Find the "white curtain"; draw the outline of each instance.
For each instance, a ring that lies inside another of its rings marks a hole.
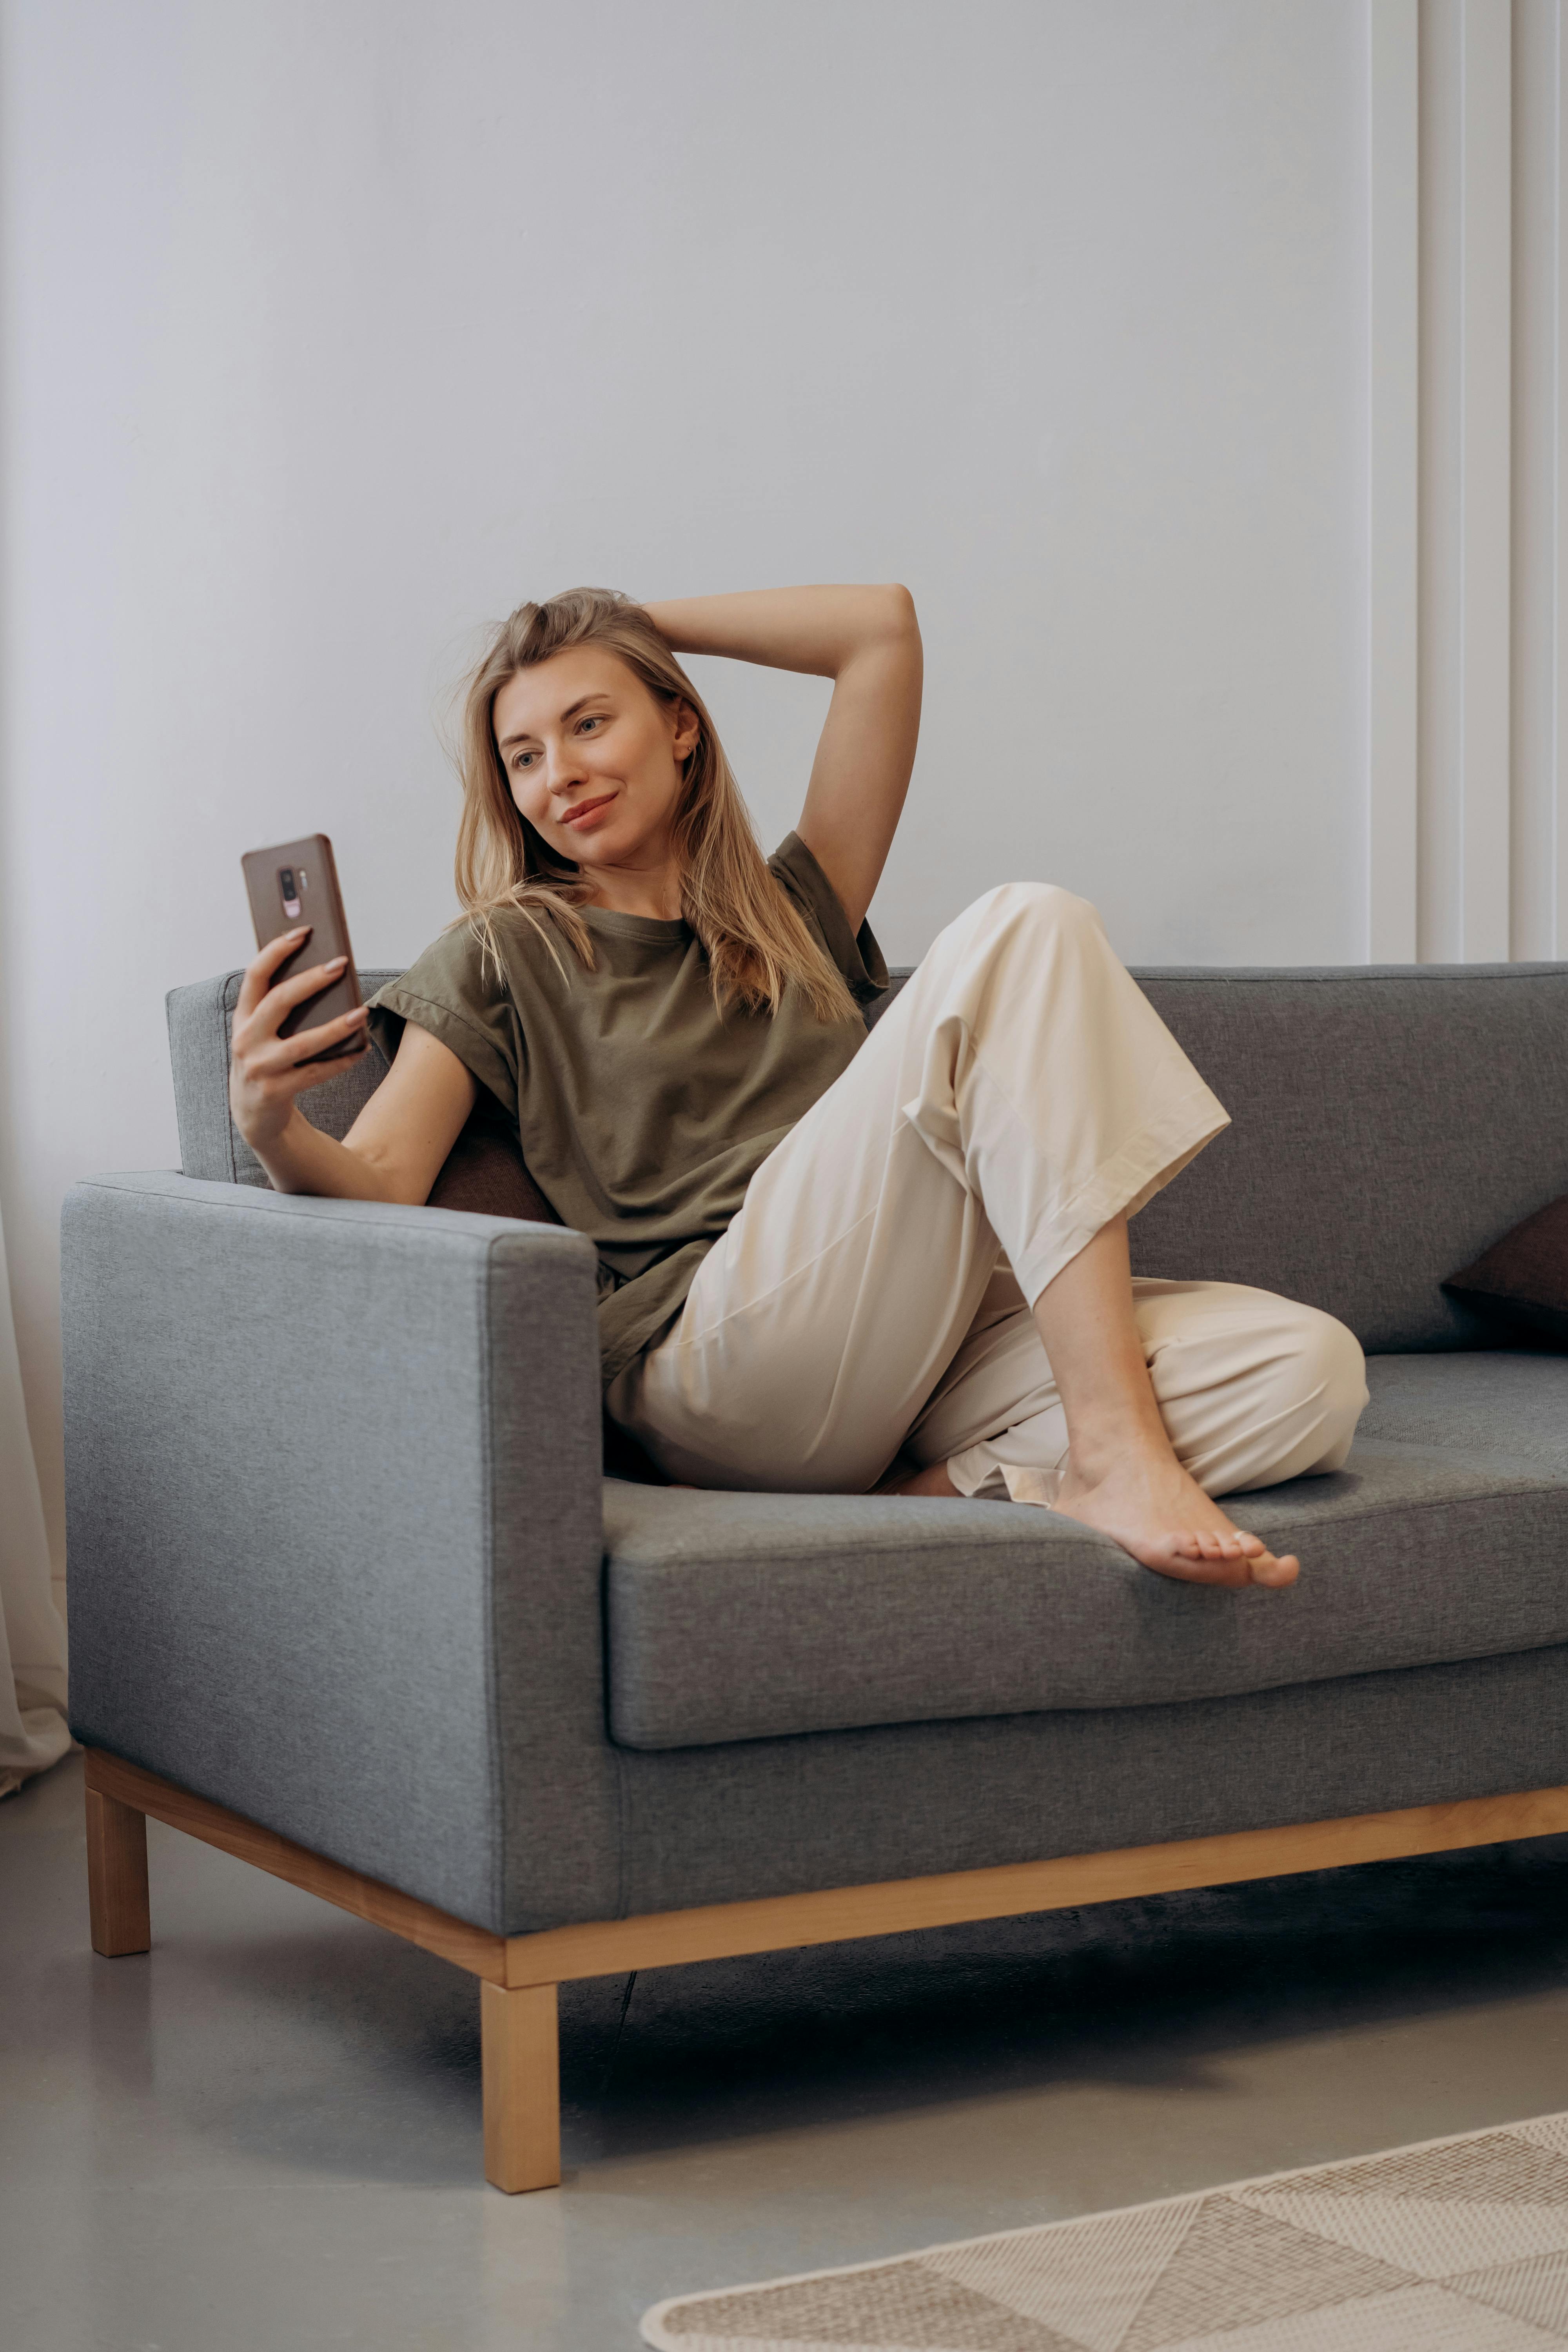
[[[0,1798],[16,1790],[26,1779],[57,1762],[71,1745],[66,1720],[66,1658],[64,1629],[51,1592],[49,1558],[36,1465],[29,1440],[5,1266],[4,1234],[0,1226]]]

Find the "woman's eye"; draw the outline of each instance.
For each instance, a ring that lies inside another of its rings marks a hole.
[[[580,730],[591,727],[596,727],[604,723],[602,715],[588,715],[579,721]]]

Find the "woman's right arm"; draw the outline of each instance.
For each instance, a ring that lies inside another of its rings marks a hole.
[[[338,976],[342,962],[311,968],[274,987],[271,975],[300,944],[302,934],[294,932],[268,944],[246,970],[237,1007],[231,1051],[230,1099],[235,1122],[279,1192],[423,1204],[476,1100],[478,1083],[461,1060],[437,1038],[413,1023],[406,1024],[393,1066],[342,1143],[313,1128],[299,1109],[297,1096],[337,1075],[350,1056],[313,1064],[310,1057],[345,1039],[359,1039],[358,1054],[368,1048],[367,1016],[363,1007],[283,1040],[278,1028],[292,1008],[314,995]]]
[[[915,756],[921,699],[922,648],[913,600],[904,586],[827,584],[736,593],[650,604],[644,609],[674,651],[717,655],[835,679],[834,690],[815,759],[797,833],[827,876],[854,930],[858,930],[877,887],[904,803]]]

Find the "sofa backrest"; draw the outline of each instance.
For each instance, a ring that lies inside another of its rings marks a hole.
[[[1170,1279],[1220,1278],[1275,1289],[1337,1314],[1373,1352],[1465,1346],[1485,1329],[1438,1286],[1528,1213],[1568,1192],[1568,964],[1457,967],[1139,971],[1139,983],[1231,1115],[1233,1125],[1140,1214],[1131,1230],[1136,1271]],[[240,976],[237,972],[171,992],[169,1022],[183,1165],[187,1175],[262,1185],[266,1178],[227,1115],[227,1046]],[[376,1051],[302,1099],[309,1117],[324,1130],[342,1136],[386,1068]],[[366,970],[360,975],[366,996],[395,974]]]
[[[1459,1346],[1485,1338],[1485,1327],[1438,1287],[1526,1214],[1568,1191],[1568,965],[1140,971],[1140,984],[1231,1115],[1232,1124],[1133,1223],[1136,1270],[1171,1279],[1219,1278],[1271,1288],[1335,1313],[1373,1353]]]

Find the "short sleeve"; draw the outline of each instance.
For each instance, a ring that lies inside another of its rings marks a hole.
[[[882,951],[868,922],[863,922],[858,933],[852,932],[844,908],[822,867],[798,834],[792,833],[768,860],[769,867],[823,941],[829,957],[858,1003],[868,1003],[889,987],[889,975]]]
[[[395,1054],[405,1023],[412,1021],[445,1044],[515,1119],[519,1110],[519,1048],[515,1011],[502,977],[466,921],[443,934],[395,981],[383,987],[369,1002],[371,1034],[389,1062]]]

